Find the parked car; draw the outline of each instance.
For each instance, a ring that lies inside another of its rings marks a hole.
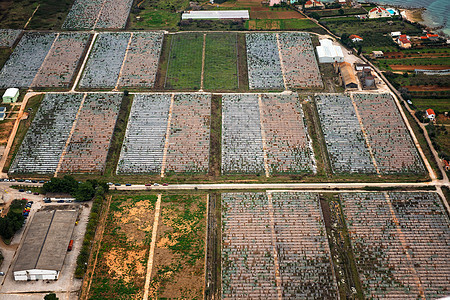
[[[159,186],[159,184],[158,183],[154,183],[154,186]]]
[[[39,195],[39,193],[37,192],[32,193],[35,195]]]
[[[131,184],[127,183],[126,186],[131,186]]]
[[[29,190],[25,192],[28,194],[32,194],[31,190]]]
[[[23,189],[19,189],[19,192],[25,192],[25,190]]]
[[[4,272],[0,272],[0,276],[4,276],[6,274]]]
[[[18,179],[17,182],[24,182],[26,180],[22,179]]]
[[[152,184],[148,183],[149,184],[145,184],[145,186],[152,186]]]
[[[30,183],[31,183],[31,180],[27,180],[29,179],[25,180],[25,182]]]
[[[29,212],[24,212],[23,215],[24,217],[28,217],[29,216]]]
[[[45,181],[44,180],[40,180],[39,183],[45,183]]]
[[[61,199],[62,200],[58,200],[57,203],[64,203],[65,201]]]
[[[65,202],[68,203],[72,203],[74,201],[70,200],[66,200]]]
[[[43,201],[45,202],[43,203],[51,203],[51,200],[47,199]]]
[[[113,184],[116,186],[122,186],[120,185],[122,184],[118,183]]]
[[[30,181],[33,183],[39,183],[37,182],[39,181],[35,180]]]
[[[34,204],[34,201],[28,201],[28,203],[33,204]],[[27,200],[26,198],[25,200]]]
[[[168,183],[164,183],[163,186],[168,186]]]

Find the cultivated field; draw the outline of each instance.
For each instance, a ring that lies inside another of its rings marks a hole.
[[[296,32],[294,33],[252,33],[246,35],[249,81],[250,89],[271,89],[294,88],[303,88],[324,87],[321,78],[312,43],[308,34],[304,33]]]
[[[254,33],[250,34],[246,34],[247,54],[248,65],[249,87],[251,89],[280,89],[284,88],[283,77],[281,67],[276,35],[271,33]]]
[[[79,86],[82,88],[113,88],[117,85],[118,79],[124,58],[128,43],[130,39],[130,33],[100,33],[97,38],[90,54],[90,56],[83,73]]]
[[[90,37],[90,33],[58,33],[56,38],[47,56],[31,84],[31,87],[69,87],[80,63],[83,54],[87,46]]]
[[[120,1],[116,0],[75,0],[73,5],[62,26],[63,29],[79,30],[82,29],[121,29],[125,28],[128,17],[133,1],[129,0]]]
[[[202,58],[203,46],[203,34],[199,33],[185,33],[173,35],[170,47],[169,60],[165,83],[165,88],[170,89],[181,89],[196,90],[200,89],[201,81]]]
[[[179,94],[174,96],[169,136],[166,142],[168,143],[165,170],[167,172],[177,172],[190,173],[207,172],[209,165],[210,131],[211,95]]]
[[[214,34],[206,34],[205,55],[204,86],[205,90],[231,90],[239,88],[238,75],[238,66],[237,53],[238,49],[237,42],[237,33],[214,33]]]
[[[297,95],[263,94],[224,94],[222,98],[222,174],[238,173],[243,174],[256,174],[266,172],[266,174],[294,173],[315,172],[314,158],[304,121],[303,112]]]
[[[385,174],[394,173],[421,173],[425,171],[423,163],[395,103],[393,98],[388,94],[353,94],[354,101],[361,116],[363,126],[367,134],[368,142],[372,148],[373,154],[380,172]]]
[[[27,173],[52,174],[57,170],[61,155],[64,149],[77,113],[83,98],[83,94],[51,94],[46,95],[28,131],[10,168],[10,173]]]
[[[11,87],[24,88],[28,88],[31,84],[34,78],[42,64],[54,41],[56,34],[52,33],[46,33],[26,32],[0,72],[0,88],[7,88]]]
[[[164,148],[171,98],[171,94],[155,94],[143,95],[135,95],[132,106],[118,165],[117,170],[117,174],[142,173],[157,173],[161,172]]]
[[[70,142],[65,150],[59,172],[80,173],[94,173],[104,171],[107,156],[111,140],[122,100],[122,94],[87,94],[84,100],[82,108],[80,111],[76,126],[70,138]]]
[[[265,141],[267,152],[267,162],[271,174],[278,173],[288,173],[315,172],[314,156],[304,120],[304,116],[300,101],[297,95],[279,95],[263,94],[261,97],[261,117],[265,135]]]
[[[163,39],[163,33],[143,33],[137,32],[132,34],[132,36],[126,56],[118,85],[121,87],[143,87],[152,88],[154,84],[160,56]]]
[[[421,193],[383,192],[385,193],[344,193],[340,195],[344,213],[347,219],[347,223],[360,280],[363,287],[364,297],[370,299],[430,299],[443,297],[448,294],[448,290],[450,262],[450,250],[449,243],[450,237],[449,220],[441,201],[436,193],[425,192]]]
[[[262,141],[260,115],[258,100],[258,94],[249,94],[231,95],[222,95],[222,174],[233,173],[262,173],[264,170],[264,154]]]
[[[0,29],[0,47],[12,47],[14,43],[22,32],[22,30],[14,29]]]
[[[133,196],[118,196],[113,197],[111,202],[110,209],[102,239],[102,245],[98,255],[89,295],[89,299],[142,299],[144,292],[144,286],[147,269],[149,246],[151,242],[152,231],[154,224],[154,210],[157,199],[157,195]]]
[[[280,48],[287,88],[304,88],[323,87],[323,85],[314,49],[309,34],[299,32],[297,33],[283,33],[277,34],[277,39],[279,39]]]
[[[205,256],[206,224],[206,195],[166,195],[162,196],[161,207],[161,215],[159,220],[155,251],[153,262],[153,266],[149,292],[149,299],[203,299]]]
[[[334,173],[377,173],[372,160],[361,127],[351,100],[348,95],[340,94],[320,94],[316,96],[316,104],[328,153]]]
[[[251,298],[273,299],[278,298],[299,299],[333,299],[337,297],[337,288],[330,261],[330,252],[325,232],[325,228],[320,205],[316,194],[297,192],[272,192],[268,193],[234,193],[222,194],[222,299]]]
[[[135,96],[117,170],[118,174],[141,173],[195,173],[208,171],[209,159],[210,120],[211,95],[184,94],[171,95],[167,94],[151,94],[139,95]]]

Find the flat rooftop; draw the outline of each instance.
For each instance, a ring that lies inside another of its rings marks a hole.
[[[36,269],[47,270],[53,270],[60,271],[63,265],[68,245],[72,235],[77,216],[77,210],[53,210],[49,211],[40,211],[36,212],[28,230],[14,266],[13,271],[20,271]]]

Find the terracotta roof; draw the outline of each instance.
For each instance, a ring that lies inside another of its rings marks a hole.
[[[382,7],[376,7],[372,9],[368,12],[377,12],[381,13],[382,11],[386,11],[386,9]]]
[[[435,115],[435,113],[433,109],[427,109],[426,111],[428,115]]]
[[[431,34],[427,33],[427,37],[438,37],[438,34]]]
[[[352,36],[351,34],[349,38],[351,39],[355,39],[355,38],[363,40],[360,36],[356,35],[353,34]]]

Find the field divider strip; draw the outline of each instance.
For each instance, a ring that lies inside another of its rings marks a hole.
[[[129,51],[133,36],[133,32],[131,32],[130,35],[129,42],[128,40],[127,48],[126,48],[123,60],[118,76],[117,81],[115,87],[113,91],[118,91],[118,89],[121,77],[123,70],[124,67],[126,62],[128,51]]]
[[[162,195],[158,193],[157,203],[156,201],[154,219],[152,231],[151,243],[149,251],[149,256],[147,264],[147,270],[145,283],[144,288],[144,293],[143,300],[148,300],[149,293],[149,289],[153,264],[153,260],[156,242],[158,226],[160,214],[161,201]]]
[[[281,73],[282,71],[283,83],[286,91],[288,89],[286,81],[285,70],[284,66],[282,53],[281,49],[281,45],[279,39],[279,33],[276,33],[277,44],[279,57],[280,63]]]
[[[401,229],[400,223],[396,215],[389,195],[388,192],[383,192],[386,201],[389,207],[389,210],[391,214],[391,216],[396,226],[396,230],[403,249],[407,258],[409,266],[411,273],[414,277],[414,281],[416,282],[419,292],[420,298],[425,299],[424,289],[413,263],[412,258],[408,250],[409,246],[406,240],[403,232]]]
[[[167,153],[169,144],[169,140],[171,125],[172,114],[174,101],[175,94],[172,94],[171,97],[171,101],[169,110],[167,126],[163,154],[161,169],[161,177],[163,178],[165,174],[166,163],[167,157]]]
[[[74,81],[74,83],[70,91],[71,92],[75,92],[75,88],[76,88],[80,80],[81,76],[82,75],[86,64],[88,60],[92,49],[97,37],[99,33],[97,32],[95,32],[88,49],[86,52],[83,62]]]
[[[274,259],[275,277],[276,284],[278,296],[278,299],[281,300],[282,298],[282,288],[281,284],[282,284],[280,272],[280,268],[278,254],[276,248],[276,234],[275,230],[274,211],[273,205],[272,192],[267,190],[268,206],[269,217],[271,233],[272,247],[273,255]]]
[[[373,151],[363,124],[361,116],[360,116],[358,108],[354,100],[353,94],[350,94],[350,98],[354,107],[357,118],[360,125],[361,130],[363,134],[366,144],[374,166],[378,175],[381,176],[380,171],[375,158]]]
[[[41,65],[35,75],[30,86],[33,87],[35,87],[34,86],[36,79],[43,68],[44,65],[47,59],[50,55],[54,46],[60,35],[60,33],[58,32],[55,37],[50,48],[45,57]]]
[[[95,22],[92,28],[92,30],[95,30],[96,27],[101,15],[106,2],[106,0],[104,0],[102,4],[102,6],[98,14]]]
[[[263,152],[264,163],[265,175],[266,177],[270,177],[270,173],[268,163],[267,150],[266,139],[265,130],[263,122],[263,112],[262,95],[258,93],[258,100],[260,116],[260,121],[261,133]]]
[[[35,10],[34,10],[32,14],[24,26],[23,30],[24,29],[25,30],[28,25],[31,21],[33,17],[37,11],[40,6],[40,4],[38,4],[38,5]]]
[[[65,154],[66,156],[68,145],[69,145],[75,129],[77,124],[78,119],[84,104],[85,100],[87,96],[87,93],[85,93],[82,100],[76,115],[71,130],[67,139],[60,158],[56,169],[55,172],[54,177],[57,177],[59,170],[60,172],[61,165],[63,161]]]
[[[202,58],[202,67],[201,76],[200,91],[203,91],[204,81],[204,73],[205,61],[205,57],[206,39],[206,34],[204,34],[203,37],[203,41]]]

